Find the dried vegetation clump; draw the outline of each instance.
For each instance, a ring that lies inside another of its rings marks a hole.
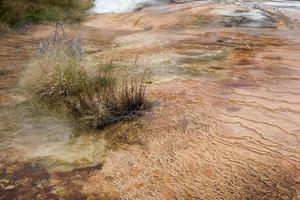
[[[139,115],[145,110],[151,107],[151,102],[146,98],[147,80],[149,77],[149,72],[145,70],[139,71],[137,67],[133,70],[125,70],[113,64],[102,64],[92,68],[85,66],[83,39],[79,36],[67,37],[62,29],[58,26],[55,32],[42,42],[39,49],[39,55],[30,66],[25,73],[26,80],[25,81],[28,91],[41,102],[45,103],[48,107],[66,111],[70,114],[82,125],[92,128],[99,129],[115,123],[134,118]]]

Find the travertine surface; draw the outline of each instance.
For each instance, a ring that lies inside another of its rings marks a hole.
[[[291,7],[272,2],[261,2],[258,6],[250,2],[223,3],[201,2],[177,4],[145,9],[135,13],[96,15],[81,25],[73,25],[66,28],[70,32],[79,31],[88,39],[88,54],[101,62],[112,60],[125,64],[132,63],[138,58],[138,64],[151,69],[154,75],[153,82],[149,87],[149,96],[157,101],[152,111],[135,121],[123,124],[112,130],[126,133],[137,132],[141,144],[125,145],[118,149],[107,149],[104,164],[99,166],[76,169],[70,172],[48,172],[43,164],[33,169],[30,164],[31,160],[21,160],[20,155],[6,139],[1,139],[9,145],[5,150],[1,150],[1,178],[11,182],[24,179],[22,174],[28,174],[28,183],[10,190],[0,189],[0,197],[7,199],[18,196],[22,199],[114,199],[251,199],[287,199],[291,200],[300,199],[300,28],[300,6],[296,3]],[[50,32],[52,28],[40,26],[34,28],[23,34],[17,34],[0,40],[1,69],[9,69],[12,73],[4,73],[1,78],[2,95],[0,100],[4,107],[17,100],[10,88],[17,82],[22,64],[32,53],[31,49],[39,40]],[[33,182],[42,182],[39,187]],[[31,193],[25,188],[32,188]]]

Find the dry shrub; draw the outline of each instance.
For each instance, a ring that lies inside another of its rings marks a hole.
[[[66,20],[77,21],[82,19],[84,15],[84,11],[89,8],[93,4],[93,0],[0,0],[0,21],[10,25],[10,26],[17,27],[23,26],[29,24],[46,21],[61,21]]]
[[[68,37],[65,33],[63,26],[64,25],[60,23],[56,23],[56,30],[47,37],[44,41],[40,42],[40,46],[38,50],[39,51],[39,55],[43,56],[52,55],[56,55],[61,53],[65,53],[69,57],[75,58],[77,59],[81,59],[84,53],[84,42],[83,38],[79,35],[71,36],[73,37]]]
[[[120,68],[111,64],[97,66],[93,73],[89,73],[83,63],[83,54],[78,54],[78,50],[83,48],[78,42],[77,37],[67,38],[62,38],[57,32],[55,43],[50,43],[54,41],[48,38],[48,42],[43,43],[48,45],[40,45],[43,49],[42,54],[27,71],[25,77],[30,77],[27,85],[32,94],[42,102],[44,102],[52,108],[59,108],[68,112],[82,125],[98,129],[122,121],[131,119],[141,114],[141,111],[149,108],[152,104],[146,99],[147,80],[149,76],[148,72],[144,70],[142,72],[126,70],[120,70]]]

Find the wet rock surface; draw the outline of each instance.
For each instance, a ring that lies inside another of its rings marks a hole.
[[[88,54],[102,62],[113,60],[118,63],[131,64],[138,60],[139,65],[150,68],[154,74],[153,80],[149,87],[149,95],[158,102],[152,111],[135,121],[120,125],[112,130],[121,134],[136,133],[139,137],[139,142],[120,146],[118,149],[105,147],[101,152],[97,152],[103,140],[93,134],[77,139],[71,136],[71,127],[59,119],[47,120],[43,127],[33,126],[25,126],[28,115],[19,115],[17,111],[32,112],[26,107],[15,106],[27,99],[15,91],[17,83],[26,62],[34,54],[34,48],[40,39],[46,36],[54,27],[35,27],[27,32],[0,39],[1,98],[0,117],[10,120],[1,120],[0,183],[0,198],[5,199],[179,199],[283,199],[293,200],[300,198],[300,73],[299,67],[300,59],[300,13],[297,2],[265,1],[257,5],[253,2],[216,3],[201,1],[187,3],[166,5],[144,9],[139,12],[101,15],[96,15],[81,25],[72,25],[65,27],[69,33],[79,31],[88,41]],[[73,151],[77,155],[83,143],[71,141],[80,141],[95,147],[79,154],[79,158],[90,158],[89,162],[73,163],[66,168],[66,161]],[[39,147],[30,149],[28,146],[35,144],[34,140],[41,141]],[[52,156],[61,154],[68,156],[60,157],[62,162],[57,162]],[[54,153],[45,147],[50,146],[60,149]],[[61,143],[56,135],[61,135],[67,143]],[[35,123],[43,115],[38,114],[31,124]],[[105,152],[101,157],[93,156]],[[15,124],[24,125],[18,128]],[[21,142],[25,138],[27,143]]]

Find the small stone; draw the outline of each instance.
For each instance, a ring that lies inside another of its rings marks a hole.
[[[74,177],[78,179],[82,177],[80,174],[78,174]]]
[[[7,190],[11,190],[15,188],[15,186],[13,185],[9,185],[4,188]]]
[[[7,179],[1,179],[0,182],[1,183],[9,184],[7,183],[11,182]]]
[[[149,25],[146,25],[144,28],[145,31],[149,31],[153,29],[153,26]]]

